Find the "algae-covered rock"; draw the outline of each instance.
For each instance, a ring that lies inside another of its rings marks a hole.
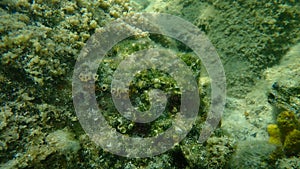
[[[264,72],[264,76],[270,84],[270,89],[268,95],[268,99],[269,103],[273,105],[276,110],[277,114],[284,110],[292,111],[295,112],[297,117],[299,117],[300,103],[300,93],[299,95],[300,87],[300,78],[299,74],[300,70],[300,44],[298,43],[297,45],[293,46],[285,56],[281,59],[280,64],[268,69]]]
[[[114,17],[119,17],[124,12],[128,10],[128,5],[127,1],[112,1],[110,5],[103,1],[40,1],[29,1],[18,0],[14,1],[7,1],[1,2],[0,30],[1,34],[0,47],[0,51],[2,55],[0,62],[5,71],[11,68],[17,71],[23,72],[23,78],[29,78],[34,82],[43,85],[46,81],[51,82],[59,80],[66,80],[66,75],[72,71],[74,60],[85,42],[96,29],[104,25],[104,23]],[[102,7],[106,4],[106,7]]]
[[[134,105],[143,110],[149,108],[147,91],[153,88],[163,89],[171,94],[171,101],[166,109],[164,116],[150,124],[138,124],[121,117],[114,107],[110,97],[110,87],[111,77],[119,64],[110,61],[112,56],[123,59],[134,52],[155,47],[170,47],[191,69],[200,86],[201,105],[197,122],[186,140],[164,154],[148,158],[138,159],[123,158],[112,154],[95,145],[84,132],[78,121],[72,104],[71,85],[71,76],[74,64],[82,47],[94,32],[101,31],[102,27],[111,21],[133,11],[128,0],[6,0],[1,0],[0,5],[0,116],[0,168],[152,168],[220,168],[229,165],[236,168],[247,167],[266,167],[267,156],[274,147],[266,143],[255,142],[251,143],[240,143],[232,161],[228,161],[235,150],[233,139],[226,136],[209,138],[203,146],[195,142],[207,112],[209,103],[209,91],[203,86],[209,86],[208,77],[201,77],[202,70],[200,60],[195,58],[193,53],[183,45],[164,37],[145,34],[145,36],[128,38],[114,47],[102,62],[97,74],[83,73],[79,78],[85,82],[96,81],[96,88],[90,88],[91,92],[96,91],[98,102],[102,104],[101,109],[109,124],[119,132],[129,136],[149,137],[164,132],[172,123],[172,117],[179,110],[180,92],[173,80],[167,75],[155,70],[142,71],[134,79],[136,83],[131,85],[131,98]],[[136,5],[148,12],[161,11],[179,15],[192,22],[205,32],[216,47],[225,66],[228,81],[229,94],[241,97],[250,90],[260,76],[260,72],[267,67],[275,64],[295,41],[299,40],[299,7],[296,1],[228,1],[211,0],[207,1],[186,0],[162,1],[164,0],[148,1],[137,0]],[[274,97],[269,97],[277,107],[297,109],[300,97],[294,93],[299,89],[285,82],[274,84]],[[298,146],[298,131],[290,131],[291,135],[287,136],[286,150],[294,155],[292,147]],[[285,74],[285,78],[297,77],[297,63],[294,59],[292,75]],[[246,117],[253,120],[257,126],[263,126],[252,112]],[[255,136],[257,132],[249,131],[240,126],[236,129]],[[255,112],[264,112],[266,108],[259,106]],[[122,96],[122,91],[112,89],[113,93]],[[237,109],[243,104],[232,104]],[[284,160],[280,160],[280,166],[284,166]],[[292,166],[298,166],[294,159]],[[282,71],[292,65],[279,69]],[[259,152],[251,151],[258,148]]]
[[[265,141],[248,140],[248,141],[239,142],[237,146],[236,152],[234,154],[229,164],[232,169],[236,168],[259,169],[264,169],[273,168],[273,166],[269,163],[270,159],[270,156],[272,153],[276,148],[276,146]]]
[[[290,111],[284,111],[280,113],[277,118],[277,123],[281,133],[282,133],[282,140],[285,140],[285,137],[291,132],[296,129],[299,129],[300,125],[300,124],[294,113]]]
[[[77,56],[86,41],[93,33],[107,22],[113,20],[129,10],[128,1],[99,1],[61,1],[53,0],[49,1],[37,0],[32,1],[26,0],[17,0],[9,1],[5,0],[0,2],[0,82],[1,86],[0,92],[0,165],[4,168],[79,168],[78,154],[80,146],[77,137],[83,132],[78,122],[72,106],[71,83],[70,79]],[[61,129],[69,127],[68,131]]]
[[[74,135],[66,130],[66,129],[62,130],[58,130],[54,132],[49,134],[46,138],[46,142],[48,143],[50,147],[54,147],[59,153],[67,155],[67,154],[76,153],[80,149],[80,145],[78,140],[75,140]]]
[[[227,0],[223,1],[213,0],[206,1],[186,0],[182,0],[166,1],[156,0],[145,9],[152,10],[173,14],[184,18],[198,26],[201,30],[205,32],[215,47],[224,65],[228,84],[228,94],[237,97],[243,97],[261,77],[261,73],[267,68],[277,64],[289,49],[291,45],[296,44],[300,38],[299,26],[300,22],[300,5],[298,1],[274,1],[268,0],[258,1],[254,0],[246,1],[233,1]]]
[[[193,143],[188,141],[184,142],[183,141],[183,145],[181,145],[181,149],[184,156],[187,162],[191,168],[215,168],[215,169],[219,168],[223,168],[227,165],[229,160],[231,156],[235,150],[235,142],[233,139],[226,136],[220,137],[215,137],[215,136],[208,139],[206,144],[204,145],[197,143]]]
[[[268,99],[269,103],[273,105],[274,109],[274,115],[277,120],[277,124],[280,131],[281,144],[282,144],[284,152],[286,156],[294,156],[299,154],[299,144],[297,140],[299,136],[299,129],[300,125],[299,120],[299,113],[300,97],[299,93],[300,85],[300,78],[299,74],[300,70],[299,68],[300,64],[300,43],[291,48],[289,52],[284,56],[280,62],[280,65],[275,66],[265,71],[264,75],[266,79],[270,85],[270,90],[268,94]],[[269,131],[270,137],[270,142],[275,136]]]
[[[293,169],[300,168],[300,161],[298,157],[292,157],[290,158],[286,158],[278,160],[278,162],[276,164],[276,168],[281,169]]]
[[[281,149],[282,149],[284,154],[289,157],[292,156],[297,156],[300,152],[300,141],[299,143],[300,135],[300,130],[299,132],[300,127],[300,123],[298,119],[296,117],[294,112],[290,111],[283,111],[278,115],[277,120],[277,124],[270,124],[267,129],[270,136],[269,141],[271,143],[276,145]]]
[[[300,131],[295,129],[288,134],[287,135],[285,139],[283,147],[285,152],[287,156],[298,156],[300,153]]]

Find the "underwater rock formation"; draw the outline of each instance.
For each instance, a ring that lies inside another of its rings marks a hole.
[[[101,0],[0,0],[0,7],[0,134],[0,168],[150,168],[217,168],[230,166],[234,167],[243,166],[260,167],[268,165],[265,158],[275,146],[261,141],[252,147],[261,151],[246,150],[250,142],[241,142],[235,149],[236,138],[232,138],[231,133],[218,134],[218,130],[202,146],[196,142],[208,109],[210,93],[209,89],[210,83],[200,60],[195,59],[193,52],[184,45],[162,36],[150,35],[129,38],[115,46],[101,65],[97,75],[87,72],[78,77],[85,82],[96,81],[96,88],[90,88],[91,92],[95,91],[107,122],[121,133],[131,136],[149,137],[165,131],[172,123],[172,117],[178,110],[180,92],[173,80],[167,75],[155,70],[144,71],[135,77],[135,84],[131,85],[130,93],[133,104],[143,110],[149,107],[149,97],[145,91],[151,88],[159,88],[171,93],[170,102],[163,117],[150,124],[140,124],[131,122],[118,114],[110,97],[110,89],[111,77],[118,64],[111,61],[110,57],[123,58],[136,51],[157,47],[170,47],[190,68],[199,82],[199,91],[201,99],[198,118],[193,128],[186,138],[171,150],[155,157],[140,159],[129,159],[114,155],[96,146],[85,133],[77,119],[72,103],[71,84],[71,76],[74,65],[80,51],[92,34],[111,21],[135,11],[134,6],[141,10],[165,12],[178,15],[192,22],[207,34],[216,47],[225,66],[228,82],[229,94],[241,98],[252,89],[257,80],[261,77],[261,72],[277,63],[294,43],[299,40],[299,4],[295,1],[233,1],[228,0],[222,1],[215,0],[203,1],[196,0],[153,1]],[[279,109],[276,115],[283,109],[294,111],[297,119],[299,115],[299,84],[289,83],[288,78],[292,79],[299,76],[299,62],[286,59],[292,63],[286,66],[267,69],[262,76],[275,85],[269,95],[269,102]],[[279,123],[269,127],[270,143],[282,143],[289,158],[281,158],[275,163],[282,169],[288,163],[295,168],[299,167],[299,160],[294,158],[298,151],[292,147],[299,146],[299,130],[290,130],[283,139]],[[252,123],[262,128],[256,113],[265,112],[265,107],[261,106],[253,113],[245,113]],[[257,133],[239,126],[246,134],[253,135]],[[277,70],[284,74],[284,78],[273,76]],[[124,92],[113,88],[113,93],[119,96]],[[241,108],[239,104],[226,104],[237,109]]]

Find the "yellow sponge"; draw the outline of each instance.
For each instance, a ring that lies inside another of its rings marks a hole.
[[[271,124],[267,126],[267,130],[269,134],[270,138],[269,137],[269,142],[273,144],[279,145],[283,144],[281,142],[281,138],[280,131],[277,125],[275,124]]]

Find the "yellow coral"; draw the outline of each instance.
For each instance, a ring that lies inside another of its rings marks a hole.
[[[271,124],[267,126],[267,130],[269,134],[270,138],[269,136],[269,143],[275,144],[277,145],[281,145],[281,140],[280,131],[277,125],[275,124]]]

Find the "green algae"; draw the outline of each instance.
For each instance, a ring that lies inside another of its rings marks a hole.
[[[216,1],[212,0],[208,1],[190,1],[177,0],[168,2],[168,6],[158,11],[169,13],[183,17],[196,25],[207,34],[213,44],[221,57],[227,75],[228,87],[228,93],[236,97],[241,97],[252,89],[251,88],[261,76],[263,70],[278,63],[281,57],[288,51],[289,47],[298,42],[299,38],[299,3],[295,1],[267,1],[269,0],[259,1],[254,0],[248,1]]]
[[[100,0],[96,1],[59,1],[55,0],[47,1],[36,0],[32,1],[20,0],[8,1],[0,1],[0,64],[1,101],[0,118],[0,163],[2,168],[149,168],[222,168],[230,166],[235,169],[242,166],[261,167],[267,166],[268,155],[274,147],[264,142],[259,142],[253,148],[261,151],[247,150],[248,142],[239,144],[236,151],[234,138],[230,138],[230,134],[214,136],[207,141],[206,145],[199,145],[196,141],[206,115],[209,104],[208,82],[200,86],[201,104],[199,116],[193,129],[185,140],[168,152],[154,157],[142,159],[127,159],[113,155],[94,145],[81,128],[73,109],[71,97],[71,75],[74,64],[80,50],[91,35],[111,20],[122,16],[124,12],[133,10],[128,1],[117,0],[111,1]],[[141,5],[140,9],[160,11],[178,15],[192,22],[205,32],[217,49],[225,66],[228,82],[229,94],[238,97],[243,97],[251,88],[260,77],[263,70],[278,63],[280,59],[288,50],[290,46],[299,41],[299,4],[292,1],[235,1],[179,1],[158,1],[167,5],[138,1],[136,6]],[[157,46],[172,47],[178,55],[194,72],[196,78],[205,79],[204,71],[199,60],[195,60],[191,51],[176,42],[160,37],[151,36],[141,40],[129,39],[113,48],[108,58],[101,66],[95,91],[99,98],[98,103],[104,103],[104,114],[109,123],[121,133],[133,136],[151,136],[164,131],[172,122],[172,118],[161,118],[151,124],[142,125],[132,123],[118,115],[109,96],[110,77],[118,64],[109,61],[109,57],[116,57],[116,52],[126,56],[136,51]],[[145,91],[152,87],[161,88],[173,93],[173,103],[166,112],[167,116],[171,116],[176,112],[179,95],[172,80],[168,76],[156,71],[146,71],[136,77],[136,84],[131,86],[132,100],[144,110],[148,107],[146,94],[138,95],[141,91]],[[300,96],[293,94],[297,91],[282,85],[280,89],[274,89],[273,93],[278,99],[274,103],[279,109],[290,107],[295,108],[294,104]],[[278,159],[278,165],[283,166],[288,159]],[[161,78],[160,83],[151,79],[152,77]],[[295,102],[288,99],[292,92]],[[294,160],[290,166],[296,165],[298,160]],[[144,86],[145,82],[151,86]]]

